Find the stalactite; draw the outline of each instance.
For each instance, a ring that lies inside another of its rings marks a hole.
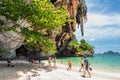
[[[77,7],[76,19],[76,23],[78,23],[78,28],[80,25],[81,29],[81,33],[83,37],[84,34],[83,23],[86,22],[87,18],[87,7],[85,1],[86,0],[80,0],[80,1]]]

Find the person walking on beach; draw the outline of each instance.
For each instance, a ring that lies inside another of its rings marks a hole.
[[[48,60],[49,67],[51,67],[51,57],[49,57]]]
[[[68,59],[68,66],[67,70],[71,70],[72,65],[70,57]]]
[[[40,69],[41,62],[41,58],[38,59],[39,64],[38,66]]]
[[[54,68],[56,68],[56,57],[53,58]]]
[[[89,65],[90,65],[87,59],[86,60],[86,56],[84,56],[84,67],[85,65],[84,69],[85,67],[84,74],[81,76],[85,77],[86,73],[86,71],[91,79],[90,67]]]
[[[79,72],[81,72],[83,68],[83,72],[84,70],[84,58],[82,57],[80,62],[81,68],[80,66]]]

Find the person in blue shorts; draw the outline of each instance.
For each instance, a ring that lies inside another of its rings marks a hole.
[[[85,77],[86,73],[86,71],[91,79],[91,75],[90,70],[89,62],[86,58],[86,56],[84,56],[84,69],[85,67],[84,74],[81,76]]]

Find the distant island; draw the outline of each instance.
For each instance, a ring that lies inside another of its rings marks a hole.
[[[120,53],[118,52],[110,51],[106,51],[108,52],[104,52],[103,55],[120,55]]]

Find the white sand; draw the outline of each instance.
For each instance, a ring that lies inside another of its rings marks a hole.
[[[6,62],[2,61],[0,61],[0,80],[120,80],[120,73],[112,73],[98,70],[94,70],[90,73],[92,74],[92,78],[87,77],[85,78],[81,77],[82,73],[83,74],[82,72],[78,72],[79,68],[77,67],[72,68],[72,71],[68,71],[66,70],[67,66],[66,65],[58,64],[57,65],[57,69],[51,68],[49,69],[47,65],[48,65],[46,61],[41,62],[45,64],[41,64],[40,67],[41,68],[38,68],[38,64],[36,64],[32,66],[30,65],[31,64],[25,61],[13,61],[13,65],[14,63],[15,67],[7,67],[6,64],[7,66]]]

